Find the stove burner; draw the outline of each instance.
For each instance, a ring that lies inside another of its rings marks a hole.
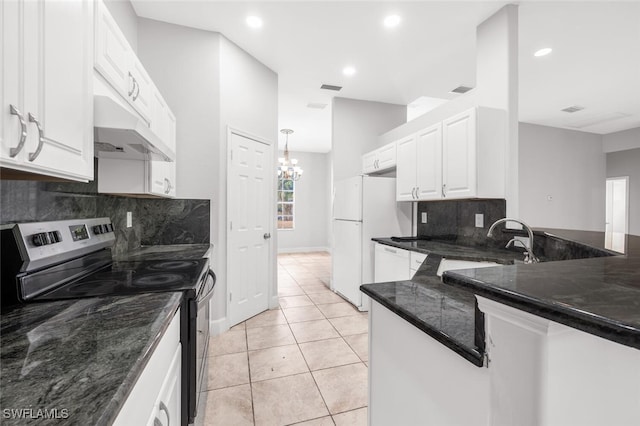
[[[154,274],[144,275],[140,277],[133,280],[133,286],[159,286],[178,283],[185,280],[185,276],[180,274],[164,273],[160,273],[158,274]]]
[[[188,261],[168,261],[156,262],[148,267],[148,269],[153,270],[169,270],[182,269],[192,267],[198,263],[197,261]]]

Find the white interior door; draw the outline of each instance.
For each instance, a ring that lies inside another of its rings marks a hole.
[[[229,306],[228,311],[230,326],[237,324],[267,309],[272,274],[269,265],[271,247],[270,240],[273,217],[270,203],[275,197],[273,185],[275,169],[271,152],[271,146],[253,139],[231,132],[230,137],[230,159],[227,190],[228,216],[228,282],[227,286]]]
[[[623,253],[625,249],[625,238],[628,231],[628,177],[620,177],[618,178],[608,178],[606,184],[606,215],[605,238],[605,248]]]

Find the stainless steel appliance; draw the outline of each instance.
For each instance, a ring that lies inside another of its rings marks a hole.
[[[183,260],[164,259],[112,262],[111,247],[115,240],[114,229],[109,218],[87,219],[18,224],[4,227],[1,233],[1,304],[4,310],[21,304],[58,300],[155,292],[180,291],[184,294],[181,307],[182,379],[182,424],[186,425],[195,422],[198,411],[199,393],[205,390],[209,336],[209,301],[213,294],[216,276],[209,268],[209,262],[206,258]]]

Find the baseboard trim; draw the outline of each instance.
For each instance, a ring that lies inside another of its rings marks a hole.
[[[278,250],[278,254],[300,253],[315,252],[326,252],[330,253],[330,249],[327,247],[303,247],[299,248],[279,248]]]
[[[210,320],[210,335],[211,337],[216,336],[228,330],[229,328],[226,317],[225,317],[215,320]]]

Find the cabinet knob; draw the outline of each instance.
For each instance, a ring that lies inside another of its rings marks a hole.
[[[18,145],[15,147],[10,149],[10,157],[12,158],[16,156],[23,148],[26,140],[27,134],[27,125],[22,114],[15,106],[11,104],[10,107],[10,113],[17,116],[19,120],[21,128],[21,132]]]
[[[271,237],[270,233],[265,233],[263,236],[264,239],[266,240],[271,238]]]

